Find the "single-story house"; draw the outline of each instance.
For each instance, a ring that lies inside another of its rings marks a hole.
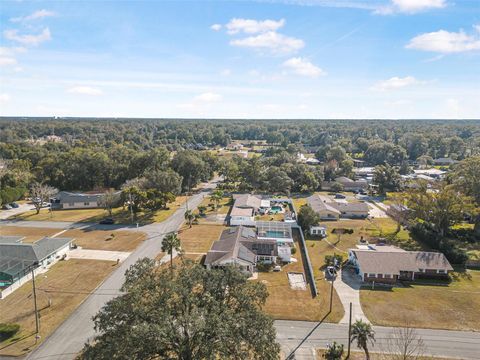
[[[365,203],[344,203],[338,202],[335,206],[341,213],[340,217],[345,218],[349,218],[356,219],[361,218],[363,219],[368,217],[369,213],[369,206]]]
[[[291,249],[289,245],[281,244],[274,238],[264,237],[259,236],[254,228],[246,227],[241,225],[224,230],[219,239],[213,243],[205,258],[204,264],[208,269],[221,267],[229,265],[233,265],[239,267],[242,271],[251,274],[255,269],[258,262],[275,263],[278,257],[284,261],[290,261]]]
[[[57,238],[45,237],[33,243],[22,243],[22,237],[2,236],[0,239],[0,290],[1,288],[0,298],[4,297],[21,285],[30,278],[32,269],[36,272],[46,271],[52,265],[69,252],[73,238]]]
[[[311,195],[307,200],[308,205],[310,205],[313,210],[319,214],[321,220],[339,220],[341,213],[336,207],[336,203],[332,201],[328,198],[323,197],[317,194]]]
[[[315,194],[307,198],[307,203],[311,206],[313,210],[319,214],[321,220],[337,220],[340,218],[350,218],[354,219],[361,218],[367,218],[369,214],[369,209],[367,203],[356,203],[336,201],[326,196]]]
[[[434,164],[438,166],[449,166],[454,164],[458,162],[459,161],[454,160],[449,157],[445,158],[446,157],[444,157],[440,158],[434,159]]]
[[[259,211],[262,206],[262,197],[258,195],[246,194],[233,194],[234,203],[232,209],[230,213],[230,225],[235,226],[242,225],[251,226],[255,226],[255,216]]]
[[[446,258],[443,253],[418,251],[406,251],[393,246],[381,245],[357,245],[357,249],[349,249],[349,263],[353,265],[364,282],[395,283],[400,280],[413,281],[419,278],[443,278],[447,277],[449,272],[453,271],[453,268]]]
[[[52,198],[50,199],[51,209],[55,210],[60,209],[78,209],[97,208],[102,207],[101,200],[105,193],[78,193],[63,191],[61,191]],[[120,198],[120,190],[115,194]]]
[[[327,230],[325,226],[316,225],[312,225],[311,227],[310,225],[309,231],[310,235],[315,236],[317,236],[323,238],[327,237]]]
[[[335,178],[335,182],[340,183],[343,187],[345,191],[355,191],[364,190],[368,189],[368,183],[365,179],[353,180],[343,176]]]

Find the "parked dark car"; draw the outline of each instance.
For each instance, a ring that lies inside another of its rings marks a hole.
[[[6,204],[2,206],[3,211],[4,210],[9,210],[13,208],[9,205],[7,204]]]
[[[344,199],[347,197],[344,195],[340,194],[336,193],[338,194],[335,194],[335,198],[338,199]]]
[[[15,202],[14,202],[9,205],[13,208],[19,208],[19,204],[18,204]]]
[[[105,218],[107,219],[103,219],[98,223],[100,224],[107,225],[111,225],[115,223],[114,219],[110,218]]]

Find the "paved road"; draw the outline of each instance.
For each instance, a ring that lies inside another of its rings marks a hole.
[[[314,359],[313,355],[313,349],[325,347],[327,343],[334,341],[344,344],[347,350],[348,329],[348,325],[324,323],[318,326],[318,323],[297,321],[276,321],[275,325],[277,332],[277,338],[281,345],[283,350],[287,355],[300,344],[307,334],[311,333],[307,339],[295,353],[296,360],[303,359]],[[426,353],[436,356],[465,359],[480,359],[480,333],[476,332],[417,329],[419,336],[423,339],[426,349]],[[386,344],[386,339],[391,336],[393,328],[374,326],[376,341],[375,346],[369,350],[381,352],[389,350]],[[354,344],[352,344],[352,350],[358,350]]]
[[[59,326],[55,332],[43,342],[41,346],[27,356],[26,359],[53,359],[57,360],[72,359],[83,348],[84,344],[95,335],[93,327],[92,316],[97,313],[106,302],[115,297],[124,281],[125,270],[139,259],[145,257],[154,258],[161,250],[161,245],[164,234],[178,230],[184,220],[185,205],[183,205],[169,218],[163,222],[142,226],[139,230],[147,234],[147,239],[120,265],[118,269],[97,288],[93,294],[88,297],[66,321]],[[206,194],[216,184],[212,183],[201,192],[189,198],[189,208],[194,208],[198,206]],[[41,222],[45,224],[54,225],[59,228],[77,226],[71,223]],[[81,226],[99,226],[91,224],[84,224]],[[33,222],[22,222],[21,227],[26,223],[35,223]],[[39,224],[31,224],[34,226]]]

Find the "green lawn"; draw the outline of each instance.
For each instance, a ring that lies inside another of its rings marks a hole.
[[[414,327],[480,331],[480,271],[471,270],[461,274],[456,273],[453,281],[447,286],[417,284],[413,283],[405,287],[396,287],[390,290],[372,290],[368,288],[362,289],[360,295],[363,311],[373,324],[385,326],[403,326],[408,321],[410,326]]]

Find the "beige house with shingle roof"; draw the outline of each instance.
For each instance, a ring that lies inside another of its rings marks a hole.
[[[307,198],[307,203],[311,206],[313,210],[319,214],[321,220],[337,220],[340,218],[364,218],[368,217],[369,211],[368,205],[365,203],[337,202],[324,195],[315,194]]]
[[[349,249],[349,261],[356,269],[364,282],[394,283],[400,280],[412,281],[418,278],[435,277],[445,277],[454,269],[446,258],[443,253],[418,251],[406,251],[393,246],[371,245],[358,245],[356,249]]]

